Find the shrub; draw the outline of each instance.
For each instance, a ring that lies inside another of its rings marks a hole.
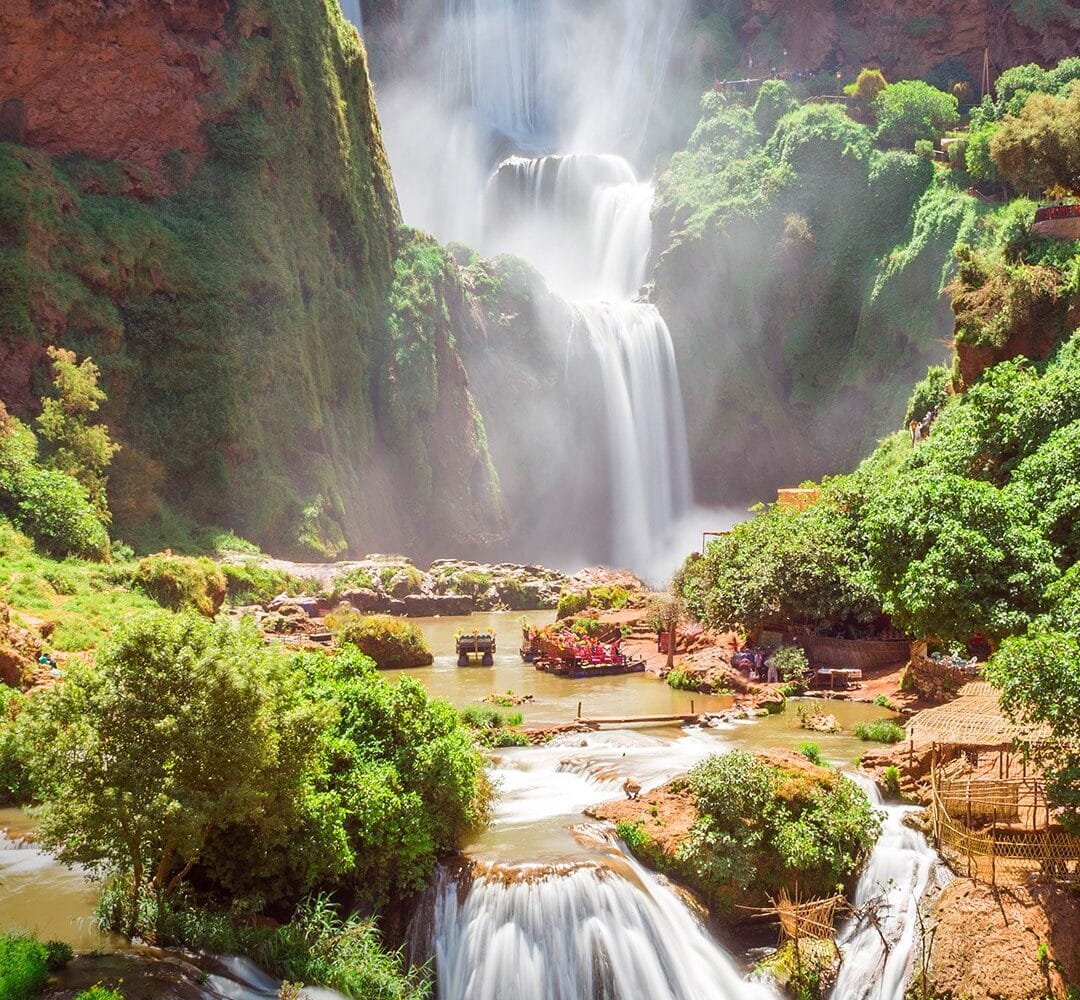
[[[271,926],[238,907],[225,912],[197,906],[186,899],[146,899],[140,918],[139,931],[163,944],[176,945],[198,951],[248,956],[273,976],[337,990],[354,1000],[426,1000],[430,993],[426,968],[406,970],[402,953],[386,951],[373,920],[355,915],[342,916],[336,907],[322,896],[305,901],[287,923]],[[109,927],[115,904],[115,891],[107,885],[98,908],[99,918]]]
[[[701,817],[677,848],[673,859],[676,872],[722,911],[730,911],[735,905],[761,901],[796,881],[807,895],[828,894],[857,870],[871,849],[880,830],[880,818],[858,786],[840,774],[771,765],[746,752],[736,751],[710,757],[691,772],[690,782]]]
[[[959,122],[958,99],[920,80],[888,84],[874,99],[873,110],[877,125],[875,137],[880,144],[897,148],[910,149],[920,140],[935,143],[951,128]]]
[[[18,421],[8,418],[0,435],[0,513],[7,513],[22,531],[31,536],[45,550],[58,557],[73,555],[91,559],[105,559],[109,552],[108,535],[85,487],[65,472],[42,467],[38,462],[36,440],[32,432]]]
[[[814,764],[820,766],[825,766],[819,746],[813,742],[804,742],[798,749],[799,752]]]
[[[48,981],[48,954],[45,946],[28,935],[0,934],[0,1000],[35,1000]]]
[[[902,741],[905,735],[904,729],[898,724],[891,720],[876,720],[866,723],[858,723],[853,728],[854,734],[859,740],[892,744]]]
[[[781,80],[765,80],[759,88],[752,111],[755,124],[763,139],[768,139],[773,133],[779,120],[786,114],[796,109],[798,105],[790,85]]]
[[[317,590],[316,581],[296,577],[284,571],[266,568],[253,559],[247,559],[242,564],[224,563],[219,567],[226,580],[226,595],[232,605],[253,604],[265,604],[281,593],[293,595]]]
[[[806,689],[806,681],[810,671],[809,662],[803,648],[796,646],[785,646],[774,653],[771,658],[780,673],[781,678],[788,683],[800,693]]]
[[[900,773],[897,765],[888,765],[882,774],[886,789],[888,794],[895,797],[901,795],[901,788]]]
[[[99,984],[97,984],[76,994],[74,1000],[124,1000],[124,996],[119,990]]]
[[[920,139],[915,141],[914,146],[915,155],[924,160],[932,162],[935,158],[935,151],[933,142],[929,140]]]
[[[952,376],[951,371],[942,365],[929,368],[926,375],[915,387],[909,400],[904,419],[905,426],[914,420],[921,420],[930,412],[944,406],[950,395]]]
[[[674,689],[679,690],[695,692],[699,690],[700,682],[692,678],[681,668],[675,668],[668,673],[666,680],[668,685]]]
[[[173,610],[193,609],[208,617],[213,617],[223,604],[227,589],[226,577],[216,563],[205,557],[193,557],[158,554],[140,560],[135,577],[137,584],[152,598],[164,607]]]
[[[891,711],[895,711],[896,707],[892,701],[884,694],[878,694],[873,700],[873,704],[879,707],[885,708]]]
[[[334,635],[336,646],[352,645],[373,660],[379,669],[398,669],[428,666],[435,660],[419,628],[415,625],[387,615],[364,616],[351,609],[341,608],[326,616],[326,623]]]
[[[858,75],[854,83],[845,86],[844,90],[846,94],[855,98],[862,107],[869,107],[881,91],[885,89],[888,83],[879,69],[863,68]]]
[[[50,940],[45,943],[47,955],[47,964],[50,971],[55,971],[62,968],[72,961],[74,954],[72,947],[66,942],[55,940]]]

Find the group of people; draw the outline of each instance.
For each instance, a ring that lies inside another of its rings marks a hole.
[[[780,671],[773,658],[772,654],[776,651],[774,647],[748,648],[734,654],[732,661],[734,667],[748,670],[750,681],[764,681],[768,683],[777,683],[781,681]]]

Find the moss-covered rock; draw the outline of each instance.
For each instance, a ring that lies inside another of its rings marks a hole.
[[[217,564],[205,557],[187,557],[163,553],[144,558],[139,562],[135,575],[135,581],[147,594],[164,607],[172,610],[193,609],[208,617],[213,617],[221,608],[227,592],[227,583],[225,575]]]
[[[363,616],[345,606],[326,616],[326,623],[333,633],[336,646],[353,646],[372,659],[379,669],[402,669],[432,665],[434,657],[419,629],[406,621],[386,615]]]
[[[795,1000],[822,1000],[829,996],[836,979],[840,964],[840,954],[835,942],[829,938],[802,938],[797,942],[789,940],[755,967],[752,978],[769,984]]]

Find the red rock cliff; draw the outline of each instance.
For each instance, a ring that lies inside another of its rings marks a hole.
[[[127,161],[160,176],[162,156],[173,148],[193,155],[204,152],[199,128],[205,114],[199,100],[213,87],[209,57],[219,49],[228,0],[25,0],[3,0],[0,23],[0,136],[59,155],[80,151],[98,159]]]
[[[782,47],[788,50],[788,68],[813,71],[838,65],[849,70],[864,65],[878,65],[890,79],[920,77],[949,59],[960,59],[975,82],[980,79],[984,52],[988,48],[993,76],[1012,65],[1033,62],[1050,64],[1080,51],[1080,17],[1071,4],[1062,4],[1060,12],[1025,22],[1018,16],[1015,4],[1002,0],[853,0],[841,3],[832,0],[748,0],[743,23],[744,40],[751,44],[778,28]]]

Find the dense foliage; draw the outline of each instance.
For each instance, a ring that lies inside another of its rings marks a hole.
[[[455,847],[465,830],[484,820],[488,791],[480,755],[453,707],[429,698],[421,686],[407,677],[394,686],[383,681],[370,660],[351,647],[336,655],[310,654],[289,658],[264,645],[258,632],[247,624],[211,623],[196,615],[155,612],[135,618],[114,631],[92,665],[74,665],[55,689],[34,697],[16,724],[19,754],[41,796],[41,839],[63,859],[84,864],[122,887],[127,925],[138,923],[142,896],[168,897],[196,884],[212,899],[243,900],[255,910],[271,902],[289,908],[318,886],[347,886],[373,910],[422,887],[438,855]]]
[[[373,660],[379,669],[400,669],[431,665],[434,657],[418,627],[407,621],[387,615],[363,615],[344,605],[325,617],[326,623],[333,633],[336,646],[342,647],[352,646]]]
[[[0,934],[0,1000],[36,1000],[48,979],[48,954],[45,946],[30,936],[7,934]]]
[[[858,870],[879,834],[881,820],[862,791],[848,779],[833,771],[768,763],[747,752],[738,750],[708,758],[690,773],[689,782],[700,816],[687,838],[676,849],[674,857],[658,858],[646,831],[625,823],[619,830],[633,850],[681,878],[703,894],[721,914],[730,914],[735,906],[763,902],[797,882],[802,895],[829,895]]]
[[[191,557],[158,554],[139,560],[134,579],[146,593],[164,607],[173,610],[192,609],[212,618],[223,604],[227,589],[226,578],[220,567],[207,557]]]

